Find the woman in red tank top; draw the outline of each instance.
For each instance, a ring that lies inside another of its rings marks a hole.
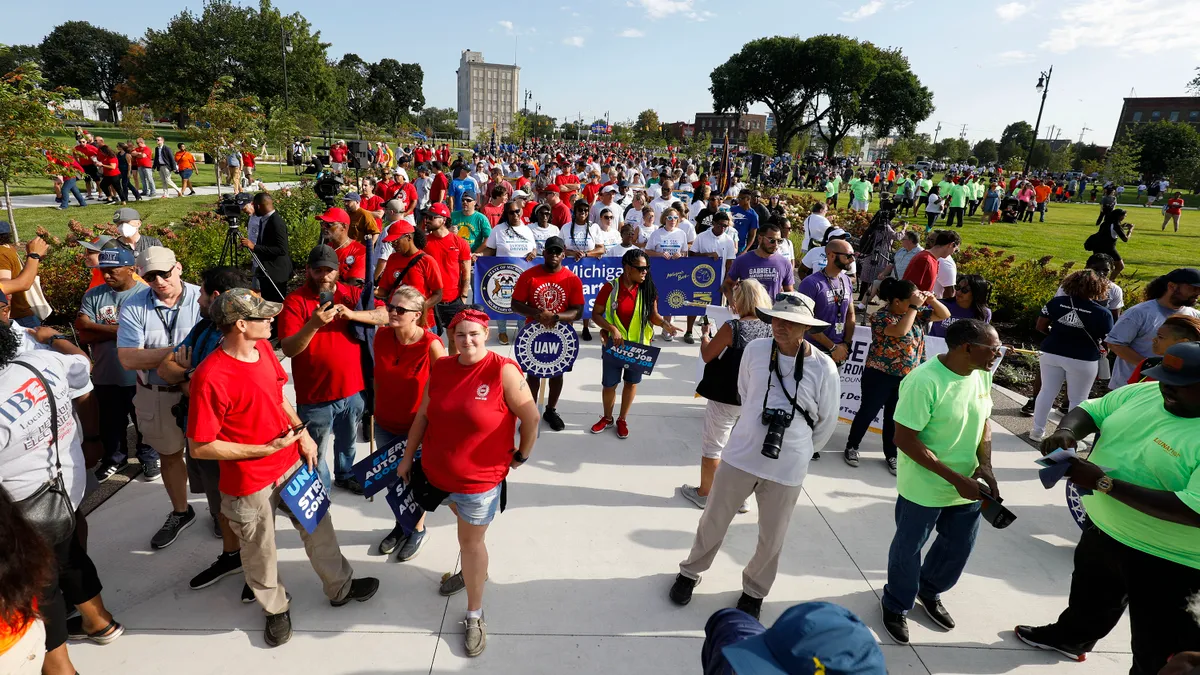
[[[431,486],[447,493],[451,509],[457,515],[462,573],[444,576],[439,593],[448,596],[467,589],[466,650],[468,656],[479,656],[487,643],[481,603],[489,560],[484,535],[499,505],[501,485],[510,469],[518,467],[528,459],[537,436],[538,412],[529,389],[516,363],[487,349],[488,318],[485,313],[468,308],[456,315],[449,325],[459,355],[440,359],[433,364],[423,401],[408,434],[408,448],[422,447],[421,465]],[[397,471],[403,481],[409,481],[415,453],[407,451]],[[521,422],[519,448],[514,448],[514,435],[518,418]]]
[[[375,440],[377,448],[384,448],[407,435],[420,407],[433,363],[447,354],[439,338],[423,326],[422,308],[426,298],[414,287],[402,285],[393,292],[387,305],[389,324],[377,332],[374,342],[375,386]],[[423,516],[409,536],[398,523],[379,545],[379,554],[387,556],[399,547],[397,562],[404,562],[416,556],[427,538]]]

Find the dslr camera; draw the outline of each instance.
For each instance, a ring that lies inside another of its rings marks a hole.
[[[235,195],[231,194],[222,195],[216,207],[215,212],[220,216],[231,221],[239,219],[243,212],[243,208],[252,201],[252,196],[244,192]]]
[[[761,452],[765,456],[771,459],[778,459],[785,430],[789,427],[794,418],[794,412],[788,410],[768,408],[763,410],[761,414],[762,424],[767,427],[767,431]]]

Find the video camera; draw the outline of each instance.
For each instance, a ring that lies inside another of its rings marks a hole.
[[[244,207],[252,201],[252,195],[244,193],[222,195],[215,209],[216,214],[224,218],[232,223],[241,217]]]
[[[334,174],[328,174],[313,183],[313,189],[317,197],[321,199],[328,207],[336,206],[339,198],[340,188],[344,185],[344,181],[341,176]]]

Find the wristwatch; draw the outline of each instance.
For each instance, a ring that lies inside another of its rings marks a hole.
[[[64,334],[58,333],[60,334],[55,334],[50,337],[51,342],[58,340],[64,340],[71,341],[70,337]]]
[[[27,253],[26,257],[30,259],[41,261],[44,257],[40,254],[34,253]]]
[[[1102,475],[1096,482],[1096,490],[1101,492],[1107,494],[1114,488],[1114,480],[1107,475]]]

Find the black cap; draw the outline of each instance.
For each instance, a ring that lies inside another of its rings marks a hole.
[[[336,270],[339,269],[339,260],[334,249],[327,245],[318,245],[312,249],[308,257],[308,268],[314,268],[325,267]]]
[[[562,251],[566,251],[565,242],[561,237],[553,236],[548,238],[545,242],[543,250],[548,253],[553,248]]]
[[[1160,365],[1143,371],[1143,375],[1168,385],[1177,386],[1187,386],[1200,382],[1200,342],[1182,342],[1169,347],[1163,356]]]
[[[1196,286],[1200,286],[1200,269],[1194,268],[1178,268],[1166,274],[1166,281],[1181,284],[1186,284]]]

